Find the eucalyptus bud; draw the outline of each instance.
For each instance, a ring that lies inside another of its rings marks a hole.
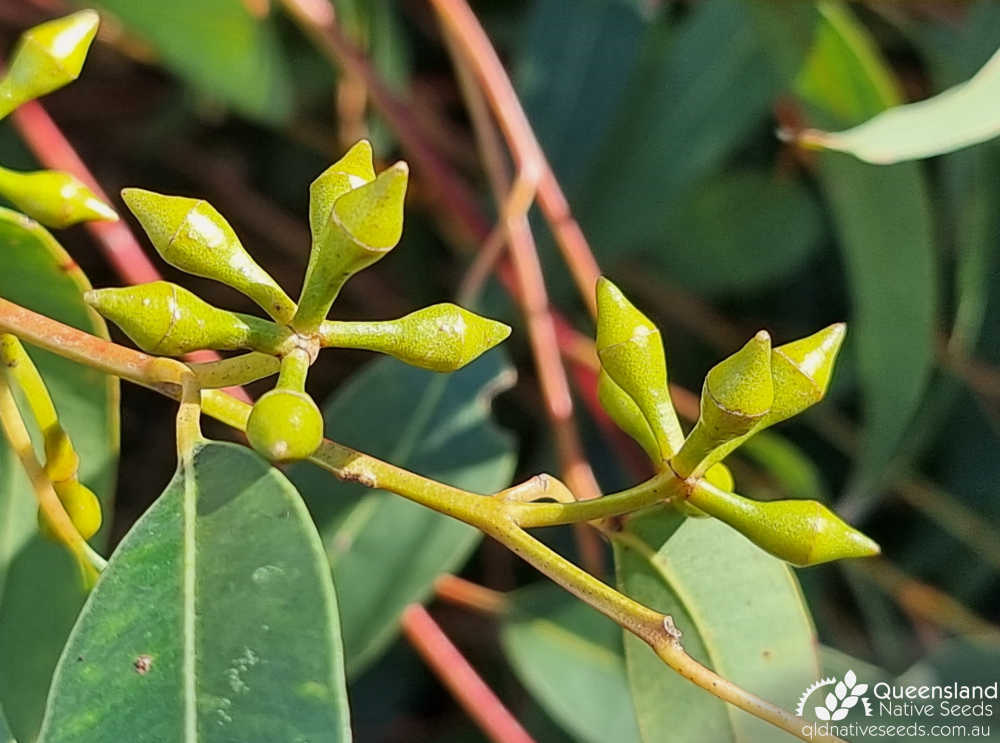
[[[313,243],[298,309],[292,323],[299,332],[311,333],[319,327],[344,284],[351,276],[381,259],[398,243],[402,233],[404,200],[408,181],[408,166],[399,162],[378,175],[374,180],[344,193],[333,202],[327,222],[320,232],[320,238]]]
[[[310,185],[310,211],[309,218],[313,244],[319,243],[322,239],[323,233],[331,219],[333,206],[337,199],[349,191],[369,183],[375,179],[372,148],[367,140],[362,139],[350,148],[345,155],[319,175]]]
[[[703,466],[720,461],[750,437],[775,424],[794,416],[823,399],[828,387],[836,359],[846,333],[846,324],[836,323],[814,334],[772,349],[771,358],[771,367],[774,390],[774,400],[770,411],[747,433],[715,449],[704,462]]]
[[[114,221],[118,219],[116,213],[79,180],[68,173],[47,170],[31,172],[21,172],[0,168],[0,195],[9,201],[19,210],[46,226],[54,228],[64,228],[80,222],[101,220]]]
[[[791,500],[760,502],[738,496],[699,482],[688,499],[691,504],[738,530],[758,546],[773,555],[798,566],[809,566],[840,559],[874,556],[880,553],[879,545],[862,533],[850,526],[819,502],[808,500]]]
[[[441,303],[416,311],[396,320],[367,322],[325,322],[320,328],[320,335],[324,346],[361,349],[388,354],[410,365],[439,372],[451,372],[461,368],[508,337],[511,329],[505,324],[483,317],[451,303]]]
[[[823,399],[828,388],[836,358],[846,334],[846,324],[836,323],[810,336],[776,347],[772,353],[772,373],[774,381],[774,404],[758,430],[794,416]]]
[[[53,487],[73,525],[84,539],[89,539],[97,533],[102,523],[102,515],[100,501],[94,493],[75,479],[52,483]],[[50,540],[58,541],[53,528],[44,512],[39,508],[38,515],[38,523],[41,534]]]
[[[278,463],[302,460],[313,454],[322,442],[324,425],[321,413],[313,399],[305,392],[304,386],[310,362],[309,356],[303,351],[296,349],[282,358],[280,374],[275,388],[261,397],[254,405],[247,422],[246,433],[251,446],[260,454],[270,461]]]
[[[701,475],[709,465],[708,457],[713,451],[751,431],[771,409],[775,397],[771,371],[771,356],[770,337],[766,331],[760,331],[741,349],[712,368],[707,375],[702,390],[699,419],[672,462],[675,471],[682,477]]]
[[[314,453],[322,441],[323,427],[322,415],[312,398],[304,392],[274,389],[262,396],[253,406],[247,424],[246,433],[251,446],[260,454],[272,462],[280,463],[305,459]]]
[[[42,96],[71,82],[78,77],[99,24],[99,16],[94,10],[84,10],[79,12],[35,26],[22,35],[11,59],[6,73],[0,81],[0,119],[25,102]]]
[[[630,303],[616,286],[606,278],[600,277],[596,289],[598,310],[596,347],[603,368],[614,383],[633,400],[647,423],[657,443],[658,460],[669,459],[681,445],[683,435],[669,393],[665,355],[659,331],[648,318]]]
[[[597,388],[598,399],[602,407],[615,424],[639,444],[654,463],[659,463],[661,459],[659,448],[652,430],[633,399],[620,388],[602,368],[598,375]]]
[[[246,348],[257,350],[273,349],[281,340],[280,331],[272,323],[256,318],[215,308],[184,288],[166,281],[157,281],[130,287],[90,290],[83,298],[103,316],[117,325],[145,352],[174,357],[198,349],[232,350]]]
[[[188,273],[221,282],[248,296],[273,318],[284,324],[290,321],[295,311],[295,305],[272,277],[257,264],[244,248],[231,226],[219,212],[205,200],[165,195],[137,188],[125,188],[121,193],[123,200],[139,221],[157,251],[166,262]]]

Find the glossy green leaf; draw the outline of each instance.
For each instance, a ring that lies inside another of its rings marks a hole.
[[[830,207],[849,279],[853,310],[850,318],[851,342],[861,381],[865,415],[863,441],[851,498],[860,501],[897,450],[924,393],[934,361],[934,333],[937,308],[937,282],[930,203],[926,180],[917,162],[881,167],[868,165],[840,153],[822,153],[819,163],[819,180]],[[845,6],[828,2],[821,4],[821,24],[815,45],[797,82],[798,93],[814,107],[820,120],[853,123],[896,103],[897,96],[871,39]]]
[[[663,509],[633,519],[614,542],[618,588],[644,604],[671,615],[682,636],[681,641],[688,653],[724,677],[766,699],[786,707],[819,675],[813,626],[794,575],[785,564],[758,549],[739,534],[715,519],[686,519]],[[642,739],[648,743],[667,740],[752,741],[771,743],[793,738],[709,695],[665,666],[647,645],[626,633],[625,644],[627,666]]]
[[[444,375],[411,367],[390,358],[371,363],[342,387],[323,408],[328,437],[429,477],[478,492],[492,493],[509,485],[516,459],[513,439],[493,423],[490,408],[492,397],[513,383],[513,373],[499,351],[493,351],[458,372]],[[353,677],[379,655],[396,634],[399,615],[408,603],[427,599],[439,574],[459,569],[478,541],[481,533],[467,525],[413,503],[397,495],[337,481],[326,472],[304,463],[291,469],[291,477],[305,497],[322,534],[339,593],[348,671]]]
[[[836,132],[805,130],[795,137],[796,141],[807,146],[849,153],[862,160],[876,164],[888,164],[931,157],[964,148],[993,138],[1000,134],[1000,52],[998,52],[969,80],[924,100],[888,109],[856,127]]]
[[[148,2],[137,3],[132,0],[97,0],[96,5],[119,19],[127,29],[149,42],[159,54],[167,67],[208,95],[217,97],[243,114],[268,122],[277,123],[287,118],[292,108],[290,76],[272,20],[255,18],[242,0],[174,0],[168,3]]]
[[[64,548],[40,537],[37,527],[37,501],[19,462],[0,435],[0,700],[13,733],[22,741],[33,740],[39,727],[53,669],[85,596],[76,565]],[[90,285],[72,260],[46,230],[24,216],[0,208],[0,296],[93,334],[108,337],[104,322],[84,304],[82,294]],[[44,351],[26,346],[48,386],[63,425],[80,455],[80,479],[101,498],[105,513],[110,512],[116,475],[119,429],[117,380]],[[107,542],[107,526],[90,542],[99,550]]]
[[[742,0],[709,0],[697,4],[673,29],[664,24],[651,24],[644,40],[642,62],[629,83],[629,91],[616,124],[611,127],[588,178],[577,211],[592,242],[607,258],[662,246],[672,205],[699,179],[714,171],[744,140],[748,133],[765,121],[775,91],[776,77]],[[628,219],[621,218],[626,207]]]
[[[16,743],[8,724],[2,708],[0,708],[0,743]]]
[[[57,669],[40,739],[43,743],[121,740],[180,741],[349,741],[350,734],[336,598],[319,537],[298,494],[282,474],[244,446],[208,442],[195,450],[191,470],[180,469],[165,491],[122,541],[80,615]]]
[[[797,181],[754,170],[737,170],[709,180],[700,185],[674,209],[659,244],[643,258],[654,262],[663,275],[675,277],[691,290],[713,293],[766,289],[792,276],[815,252],[822,238],[822,213],[814,197]]]
[[[506,616],[501,633],[503,647],[518,677],[548,713],[578,740],[588,743],[636,743],[640,740],[626,674],[621,628],[603,615],[561,589],[547,583],[522,589],[512,595],[510,615]]]

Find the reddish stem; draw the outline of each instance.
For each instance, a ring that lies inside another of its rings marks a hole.
[[[402,614],[402,627],[404,635],[465,711],[479,726],[489,739],[497,743],[534,743],[534,740],[478,674],[427,611],[420,604],[411,604]]]
[[[450,574],[445,574],[436,579],[434,584],[435,594],[438,598],[449,603],[488,615],[500,615],[506,612],[509,607],[508,597],[504,593]]]
[[[12,114],[12,121],[22,138],[44,167],[68,172],[75,176],[105,202],[110,200],[64,135],[42,106],[35,100],[23,105]],[[113,222],[99,221],[86,223],[86,227],[102,247],[102,251],[116,272],[128,284],[138,284],[158,280],[161,276],[123,220]]]
[[[40,163],[47,168],[65,171],[75,176],[105,202],[111,201],[71,144],[40,103],[32,100],[18,108],[12,115],[14,126]],[[162,277],[123,219],[112,222],[102,221],[88,222],[85,226],[96,240],[104,255],[120,278],[127,284],[140,284],[158,280]],[[213,361],[221,357],[213,351],[206,350],[189,354],[185,357],[193,361]],[[252,400],[243,387],[230,387],[225,390],[249,404]]]

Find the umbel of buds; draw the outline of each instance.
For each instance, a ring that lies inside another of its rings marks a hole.
[[[325,319],[343,284],[353,275],[386,255],[400,240],[408,170],[401,162],[376,175],[369,143],[362,141],[316,179],[310,188],[311,253],[299,303],[293,302],[277,282],[252,259],[225,218],[205,200],[164,195],[141,189],[125,189],[121,194],[163,260],[188,273],[222,282],[252,299],[271,317],[267,319],[216,308],[180,286],[162,280],[126,288],[99,289],[88,292],[85,301],[122,329],[143,351],[175,357],[200,349],[243,350],[278,358],[280,371],[276,387],[256,401],[248,420],[247,435],[253,448],[271,461],[284,462],[307,458],[322,442],[323,422],[319,408],[306,391],[307,373],[321,347],[356,348],[387,354],[414,366],[440,372],[456,371],[508,337],[511,328],[449,303],[437,304],[390,321],[348,322]]]
[[[761,330],[738,351],[712,368],[707,374],[702,389],[699,418],[687,436],[683,436],[670,399],[663,348],[658,330],[608,279],[598,281],[597,348],[601,366],[598,382],[598,399],[614,422],[640,445],[657,468],[683,480],[686,497],[671,499],[671,504],[687,516],[712,516],[734,527],[766,551],[796,565],[810,565],[841,558],[867,556],[879,553],[878,544],[848,525],[819,502],[804,500],[760,503],[731,493],[734,482],[721,460],[754,434],[802,411],[824,398],[846,329],[843,324],[832,325],[812,335],[772,349],[769,333]]]

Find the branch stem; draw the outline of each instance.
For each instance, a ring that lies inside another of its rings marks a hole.
[[[548,577],[649,644],[668,665],[705,690],[805,740],[810,740],[802,730],[801,720],[726,681],[683,652],[670,618],[625,596],[572,563],[528,534],[521,524],[569,523],[571,515],[591,519],[622,513],[670,494],[672,486],[663,475],[617,495],[572,504],[507,501],[466,491],[424,477],[326,439],[310,460],[344,480],[355,481],[368,487],[388,490],[429,508],[464,521],[496,539]],[[184,402],[193,417],[198,407],[192,396],[198,382],[190,369],[179,361],[149,355],[117,345],[0,299],[0,331],[13,333],[21,339],[78,362],[137,383]],[[206,413],[240,430],[244,430],[251,406],[219,390],[206,390],[199,397]],[[191,425],[185,442],[195,437],[196,425]],[[41,472],[36,460],[32,469],[29,461],[27,469]],[[819,741],[836,741],[828,737],[814,737]]]

